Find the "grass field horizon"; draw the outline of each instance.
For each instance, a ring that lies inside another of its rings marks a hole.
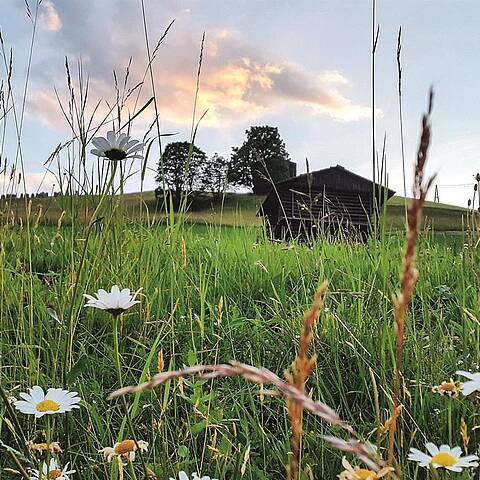
[[[183,220],[191,223],[229,225],[234,226],[261,226],[264,220],[258,213],[265,196],[248,193],[226,193],[214,201],[210,194],[200,191],[192,196],[193,207],[182,213]],[[25,219],[25,211],[31,200],[31,211],[40,223],[56,224],[64,211],[68,211],[69,197],[60,195],[43,198],[23,199],[5,199],[0,201],[0,213],[5,218],[12,214],[16,217]],[[471,210],[454,205],[425,201],[422,229],[428,228],[434,231],[443,232],[461,233],[467,229],[469,220],[472,216]],[[169,215],[169,207],[165,208],[160,201],[156,200],[154,191],[125,193],[122,197],[122,208],[130,220],[141,218],[146,222],[163,222]],[[397,232],[405,229],[405,198],[395,195],[387,202],[385,227],[388,231]],[[95,196],[83,196],[84,203],[94,205]],[[82,205],[82,196],[74,200],[78,205]],[[407,202],[412,200],[408,197]]]

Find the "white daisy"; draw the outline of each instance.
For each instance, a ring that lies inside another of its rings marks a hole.
[[[137,443],[131,439],[126,439],[121,442],[117,442],[113,447],[106,447],[98,452],[103,454],[105,459],[110,463],[113,458],[118,457],[119,461],[125,460],[132,463],[135,459],[137,449],[138,450],[146,452],[148,448],[148,443],[142,440],[137,441]]]
[[[209,476],[199,476],[197,472],[191,474],[191,476],[193,480],[217,480],[219,479],[214,479]],[[185,471],[180,471],[178,475],[179,480],[189,480],[189,477]],[[170,480],[175,480],[174,478],[170,477]]]
[[[480,372],[472,373],[465,371],[458,370],[455,374],[463,376],[470,380],[462,383],[462,391],[463,395],[467,396],[476,391],[480,391]]]
[[[142,159],[143,155],[136,153],[144,149],[144,143],[141,143],[137,140],[133,139],[124,133],[120,133],[118,136],[114,131],[109,131],[107,134],[107,138],[101,137],[96,137],[92,139],[92,143],[96,148],[92,149],[91,153],[99,157],[106,158],[110,160],[123,160],[128,158],[137,159]]]
[[[441,445],[439,448],[432,443],[427,443],[426,448],[430,455],[422,452],[415,448],[411,448],[408,457],[409,460],[417,462],[422,467],[429,468],[430,464],[435,468],[443,468],[455,472],[461,472],[463,468],[477,467],[478,463],[479,457],[475,455],[461,456],[462,451],[460,447],[456,447],[452,448],[447,445]]]
[[[345,470],[338,475],[339,480],[378,480],[395,470],[391,467],[383,467],[380,471],[376,472],[372,470],[366,469],[361,468],[357,466],[353,467],[347,460],[344,456],[341,462]]]
[[[120,290],[117,285],[113,285],[110,293],[100,288],[96,294],[96,297],[88,294],[84,294],[84,297],[88,300],[84,306],[87,307],[92,307],[105,310],[113,315],[118,315],[140,302],[135,298],[143,288],[138,289],[133,295],[130,293],[130,289],[127,288]]]
[[[14,406],[22,413],[34,415],[39,418],[47,414],[51,414],[64,413],[70,411],[74,408],[79,408],[80,399],[77,392],[72,392],[58,388],[48,388],[46,395],[41,387],[36,385],[29,389],[29,393],[20,393],[19,395],[24,400],[18,400],[14,402]]]
[[[70,480],[70,475],[76,472],[75,470],[68,470],[68,463],[61,469],[56,460],[52,458],[48,465],[44,462],[41,467],[42,473],[40,474],[39,470],[32,469],[30,472],[30,480]]]
[[[462,391],[462,386],[460,382],[454,382],[451,378],[450,381],[444,381],[439,385],[432,387],[432,391],[435,393],[438,393],[443,396],[448,396],[454,398],[458,396]]]

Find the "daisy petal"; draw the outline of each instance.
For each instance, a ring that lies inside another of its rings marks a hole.
[[[109,143],[110,148],[116,148],[117,146],[117,139],[116,135],[114,131],[108,131],[107,134],[107,139]]]
[[[95,147],[100,150],[108,150],[110,147],[110,145],[108,141],[103,137],[97,137],[92,139],[92,142]]]
[[[426,444],[426,448],[427,450],[432,456],[438,454],[439,452],[439,450],[436,445],[430,442]]]
[[[462,383],[462,392],[464,396],[467,396],[478,390],[480,390],[480,381],[469,381]]]

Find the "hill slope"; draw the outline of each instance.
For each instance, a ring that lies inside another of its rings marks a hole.
[[[201,196],[186,215],[186,220],[193,223],[254,226],[262,224],[262,219],[257,216],[257,212],[264,198],[263,196],[248,194],[228,193],[221,201],[213,203],[208,195]],[[424,223],[432,227],[437,231],[463,231],[468,211],[463,208],[451,205],[426,202],[424,210]],[[139,217],[141,211],[144,218],[147,210],[150,220],[160,220],[165,216],[165,212],[156,202],[153,190],[141,193],[129,193],[124,195],[123,203],[129,217],[133,219]],[[56,223],[64,209],[70,207],[71,197],[36,198],[32,200],[31,210],[34,215],[40,215],[40,222]],[[387,205],[387,228],[400,229],[404,227],[404,197],[395,196],[390,199]],[[4,217],[13,214],[17,218],[25,218],[25,199],[2,200],[0,207],[0,214]],[[86,205],[87,197],[77,197],[75,201],[78,210]],[[90,197],[89,201],[91,205],[95,203]]]

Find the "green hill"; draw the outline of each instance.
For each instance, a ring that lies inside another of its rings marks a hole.
[[[210,196],[205,194],[199,196],[185,216],[186,221],[194,223],[200,223],[230,225],[244,225],[248,226],[261,225],[262,219],[256,215],[264,197],[251,194],[227,193],[221,201],[213,202]],[[424,223],[437,231],[463,231],[468,213],[467,209],[451,205],[430,202],[426,202],[424,209]],[[149,220],[161,221],[165,216],[165,212],[157,202],[153,191],[141,193],[129,193],[124,195],[123,200],[124,206],[128,216],[133,219],[139,217],[141,211],[143,219],[148,211]],[[36,198],[32,200],[31,209],[33,215],[40,216],[40,222],[56,223],[64,210],[71,206],[72,197],[58,197]],[[387,228],[400,229],[404,227],[405,218],[404,207],[404,197],[394,196],[389,201],[387,205]],[[5,217],[12,214],[16,217],[25,219],[25,200],[21,199],[14,200],[2,200],[0,214]],[[74,200],[78,210],[84,209],[88,201],[92,206],[96,200],[77,196]]]

